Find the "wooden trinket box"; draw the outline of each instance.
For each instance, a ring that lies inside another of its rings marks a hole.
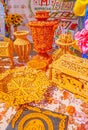
[[[57,84],[60,88],[65,89],[69,91],[75,95],[76,97],[81,99],[85,101],[86,102],[88,102],[88,68],[87,64],[88,66],[88,61],[85,59],[83,59],[79,57],[69,54],[65,54],[61,56],[60,59],[55,60],[51,65],[50,68],[50,72],[49,70],[50,74],[49,75],[53,82]]]

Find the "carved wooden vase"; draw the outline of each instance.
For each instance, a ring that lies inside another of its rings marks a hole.
[[[31,46],[29,40],[28,41],[27,36],[29,33],[30,32],[26,31],[22,30],[24,31],[18,31],[14,32],[14,34],[16,38],[15,42],[14,40],[14,45],[15,51],[18,56],[18,61],[21,62],[27,62],[29,59],[29,55],[31,48]]]
[[[47,53],[51,51],[49,50],[52,50],[53,39],[54,37],[54,32],[58,25],[58,21],[56,20],[47,20],[49,17],[49,12],[45,11],[38,11],[40,12],[36,12],[36,16],[34,17],[38,20],[30,21],[28,25],[29,25],[29,29],[32,31],[32,35],[34,46],[34,50],[39,53],[38,54],[36,57],[33,58],[37,59],[44,60],[49,63],[52,61],[52,56]]]

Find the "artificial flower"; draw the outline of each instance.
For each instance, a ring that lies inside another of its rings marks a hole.
[[[79,32],[79,31],[75,34],[75,38],[78,42],[78,45],[81,50],[82,50],[83,54],[87,54],[88,52],[88,20],[86,21],[85,22],[85,28],[83,29]]]
[[[7,26],[12,26],[10,25],[17,26],[21,25],[21,24],[23,20],[23,17],[21,15],[17,14],[10,14],[5,17],[5,22]]]

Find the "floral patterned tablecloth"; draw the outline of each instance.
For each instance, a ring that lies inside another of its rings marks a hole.
[[[69,92],[64,90],[60,90],[56,88],[53,89],[49,91],[51,92],[48,91],[47,93],[47,97],[45,93],[45,99],[41,101],[41,102],[37,104],[34,103],[31,105],[46,109],[56,112],[65,114],[69,116],[68,123],[68,125],[67,130],[88,130],[88,104],[79,99],[76,99],[73,94]],[[2,103],[0,103],[0,130],[6,130],[7,127],[11,121],[12,118],[16,112],[16,110],[11,107],[7,109],[6,106],[6,104]]]

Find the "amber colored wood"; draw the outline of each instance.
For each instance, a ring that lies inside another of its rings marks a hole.
[[[77,44],[70,45],[73,47],[73,48],[82,53],[82,51]]]
[[[11,66],[11,68],[14,68],[14,63],[13,59],[14,53],[14,48],[13,43],[10,39],[8,49],[8,55],[10,60]]]
[[[15,51],[18,56],[18,61],[21,62],[28,62],[29,58],[29,54],[31,49],[31,45],[28,39],[27,40],[27,36],[29,32],[27,31],[21,30],[23,31],[18,31],[14,32],[14,34],[16,38],[15,42],[14,40],[14,45]]]
[[[53,66],[49,65],[49,80],[52,80],[52,67]]]
[[[46,71],[47,67],[47,66],[46,62],[43,61],[33,60],[34,59],[30,60],[27,64],[27,66],[33,68],[34,69]]]
[[[56,43],[59,47],[60,45],[61,52],[62,50],[62,56],[64,54],[71,53],[70,49],[69,48],[70,46],[75,45],[77,41],[73,41],[72,43],[65,43],[59,42],[58,38],[56,41]]]
[[[3,51],[4,51],[3,53],[3,56],[1,54],[0,57],[8,57],[10,61],[11,64],[11,66],[10,66],[12,68],[14,67],[13,55],[14,55],[14,46],[13,46],[13,43],[12,40],[10,38],[8,38],[2,35],[0,35],[0,37],[3,37],[4,38],[4,41],[3,42],[7,42],[8,43],[7,50],[8,51],[8,56],[5,51],[6,51],[6,49],[4,49],[4,47],[3,47]],[[2,41],[1,41],[2,42]],[[5,48],[6,48],[6,47]]]
[[[37,11],[35,17],[36,19],[37,17],[37,20],[31,21],[28,23],[29,29],[31,30],[32,34],[33,41],[34,47],[33,49],[38,53],[36,56],[33,56],[33,61],[34,59],[38,61],[39,60],[44,62],[47,63],[48,66],[52,61],[52,55],[49,54],[52,54],[48,52],[52,51],[52,47],[54,35],[55,30],[58,26],[59,21],[57,20],[47,20],[48,17],[49,19],[49,12],[47,11]]]
[[[18,31],[17,30],[17,27],[15,25],[14,27],[14,32]],[[14,36],[14,40],[16,40],[16,36]]]

